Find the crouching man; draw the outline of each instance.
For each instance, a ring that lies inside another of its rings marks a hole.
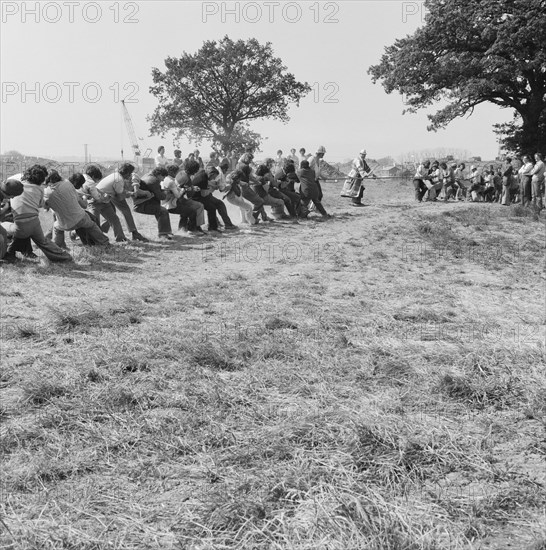
[[[106,245],[110,242],[108,238],[85,210],[86,202],[76,190],[72,183],[57,176],[48,178],[48,185],[44,192],[45,205],[49,207],[56,215],[56,220],[53,229],[53,240],[60,248],[65,246],[64,231],[76,231],[83,244],[94,245]]]

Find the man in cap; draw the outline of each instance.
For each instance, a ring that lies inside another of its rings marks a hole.
[[[352,206],[359,207],[363,206],[361,201],[365,188],[362,184],[363,179],[369,175],[376,179],[375,174],[371,174],[371,169],[366,162],[367,151],[363,148],[357,157],[353,160],[351,170],[341,192],[341,197],[350,197],[352,200]]]

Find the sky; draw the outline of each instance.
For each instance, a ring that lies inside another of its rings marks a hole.
[[[326,160],[337,162],[354,156],[364,147],[371,158],[399,155],[411,151],[440,148],[461,149],[490,160],[497,155],[498,145],[491,125],[510,120],[512,113],[492,105],[479,106],[471,117],[453,121],[446,130],[427,132],[427,111],[403,115],[404,103],[399,93],[387,95],[380,84],[373,84],[366,70],[378,62],[385,48],[397,39],[411,34],[425,22],[423,2],[394,0],[319,2],[315,1],[225,2],[159,1],[139,2],[79,2],[62,0],[58,2],[2,2],[0,49],[1,110],[0,151],[17,150],[24,154],[57,159],[64,157],[83,157],[85,143],[92,158],[120,159],[123,148],[126,158],[131,158],[129,139],[122,120],[121,99],[125,99],[143,150],[165,144],[167,157],[172,157],[173,137],[149,136],[147,117],[152,114],[158,102],[150,93],[152,67],[163,70],[165,57],[197,52],[205,40],[220,39],[226,35],[233,39],[257,38],[261,43],[271,42],[274,52],[298,80],[308,82],[314,90],[289,111],[289,123],[261,119],[252,123],[252,128],[266,138],[261,147],[264,154],[273,157],[278,149],[304,148],[313,153],[320,144],[327,148]],[[181,141],[184,157],[195,145]],[[205,142],[199,148],[205,156],[211,148]]]

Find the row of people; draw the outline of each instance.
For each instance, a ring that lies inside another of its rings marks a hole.
[[[211,151],[209,159],[205,162],[202,157],[198,149],[188,155],[186,159],[182,159],[182,151],[178,149],[173,150],[174,158],[171,160],[165,156],[166,150],[164,146],[159,146],[157,152],[155,159],[155,167],[165,167],[169,164],[174,164],[181,166],[185,160],[193,160],[199,163],[201,169],[203,169],[210,165],[218,167],[221,160],[227,160],[231,170],[232,161],[231,157],[215,151]],[[306,152],[306,148],[300,148],[298,156],[295,148],[292,148],[289,155],[285,156],[282,150],[278,150],[274,162],[274,170],[280,170],[286,162],[291,160],[296,166],[300,165],[301,161],[310,159],[313,155]]]
[[[329,217],[322,204],[322,191],[319,180],[309,161],[301,161],[299,168],[289,159],[280,170],[273,171],[274,160],[270,159],[252,170],[253,153],[248,151],[240,158],[235,170],[229,172],[229,162],[225,159],[216,167],[210,163],[205,169],[194,159],[186,159],[181,167],[174,163],[158,167],[142,177],[135,174],[135,167],[128,163],[123,164],[113,173],[105,177],[97,166],[89,165],[84,174],[75,173],[66,181],[54,170],[48,171],[44,166],[34,165],[24,173],[13,176],[0,187],[0,198],[3,204],[0,222],[4,222],[0,242],[7,262],[15,260],[17,251],[28,257],[33,257],[31,241],[52,261],[66,261],[72,259],[66,248],[65,232],[75,232],[84,245],[109,245],[107,234],[111,227],[117,242],[127,241],[117,211],[121,213],[134,240],[147,241],[137,229],[132,212],[154,216],[157,222],[159,237],[170,240],[172,236],[170,214],[179,215],[178,229],[204,236],[205,211],[208,219],[208,231],[220,232],[220,217],[225,230],[236,230],[237,226],[231,220],[224,201],[214,196],[215,190],[224,193],[224,200],[238,207],[241,213],[241,222],[251,225],[276,219],[303,218],[308,216],[311,203],[323,217]],[[50,209],[54,215],[53,227],[48,235],[43,234],[39,216],[41,208]],[[273,218],[266,214],[264,206],[270,206]],[[12,237],[9,246],[5,247],[8,236]],[[127,200],[130,196],[133,203],[132,210]]]
[[[545,180],[545,166],[542,154],[536,152],[533,163],[529,155],[524,155],[522,159],[522,166],[517,171],[513,166],[511,158],[507,158],[502,167],[496,167],[492,165],[481,172],[473,165],[467,175],[465,163],[454,163],[448,166],[447,162],[425,161],[419,165],[413,180],[416,201],[437,201],[439,197],[445,201],[450,199],[459,200],[494,202],[507,206],[514,202],[519,202],[524,206],[532,204],[540,209],[544,208],[543,203]]]

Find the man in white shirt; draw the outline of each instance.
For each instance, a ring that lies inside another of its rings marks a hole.
[[[106,230],[111,226],[113,228],[115,237],[117,242],[123,242],[127,241],[122,228],[121,223],[116,213],[110,196],[97,189],[97,186],[103,178],[101,170],[95,165],[88,166],[84,175],[86,181],[82,187],[82,191],[88,199],[88,209],[96,218],[100,227],[101,214],[108,223]]]
[[[537,152],[534,156],[536,162],[531,172],[532,179],[531,184],[532,204],[540,209],[544,209],[543,200],[545,181],[545,172],[546,168],[544,163],[542,154]]]
[[[110,197],[111,203],[122,213],[127,225],[128,230],[132,235],[132,239],[144,242],[148,242],[148,240],[138,232],[130,207],[125,198],[131,195],[132,188],[132,175],[135,169],[133,165],[129,163],[123,163],[118,170],[105,177],[97,184],[96,189]],[[108,221],[101,225],[102,230],[107,233],[110,227]]]

